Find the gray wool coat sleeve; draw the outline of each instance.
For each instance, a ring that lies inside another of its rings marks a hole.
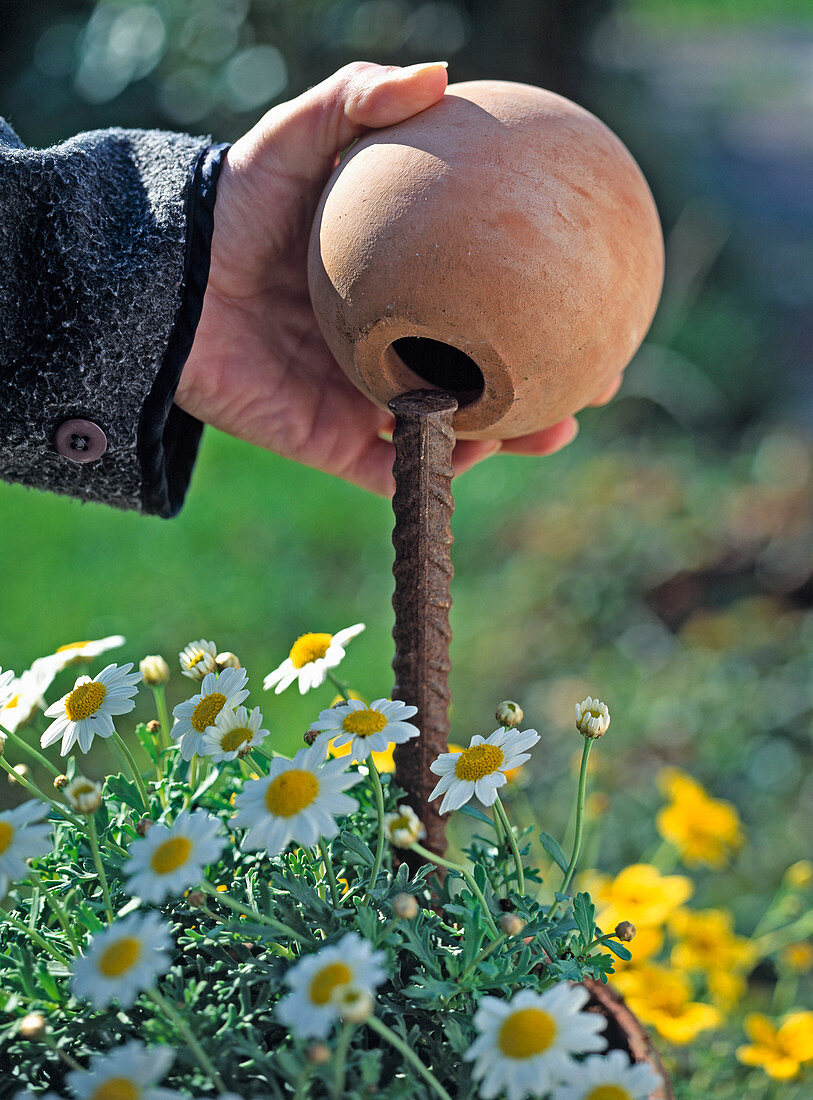
[[[226,147],[212,147],[207,140],[167,132],[112,129],[81,134],[47,150],[27,150],[8,124],[0,118],[0,410],[3,418],[0,477],[9,481],[164,516],[174,515],[182,503],[196,454],[202,425],[173,405],[172,398],[194,334],[205,288],[218,159]],[[90,422],[91,436],[71,431],[75,420]],[[98,458],[86,460],[99,447],[105,448]]]

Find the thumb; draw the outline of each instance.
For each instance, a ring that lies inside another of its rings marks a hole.
[[[367,129],[385,127],[405,120],[431,106],[443,96],[447,86],[447,62],[424,63],[402,68],[356,61],[344,67],[330,77],[293,100],[270,111],[259,124],[269,139],[268,129],[273,130],[273,141],[276,154],[285,161],[288,170],[308,178],[323,175],[331,170],[339,153]]]

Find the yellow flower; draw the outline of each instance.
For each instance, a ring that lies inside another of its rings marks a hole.
[[[523,763],[518,766],[507,770],[503,773],[509,783],[513,781],[520,775],[524,768]],[[464,747],[455,743],[449,743],[448,750],[449,753],[460,753],[464,751]]]
[[[714,869],[721,869],[728,863],[731,857],[742,845],[744,838],[738,811],[731,803],[711,797],[695,779],[677,769],[669,768],[661,772],[658,781],[661,788],[671,801],[658,812],[656,826],[661,836],[675,846],[683,862],[688,866],[704,865]]]
[[[813,1011],[794,1013],[786,1017],[783,1023],[777,1028],[767,1016],[757,1013],[747,1015],[744,1022],[744,1030],[753,1043],[737,1048],[736,1055],[739,1061],[748,1066],[760,1066],[768,1076],[775,1080],[790,1080],[799,1075],[803,1063],[813,1060]]]
[[[714,909],[695,911],[680,908],[670,918],[670,930],[678,941],[672,949],[671,962],[675,969],[708,973],[719,971],[731,973],[746,971],[756,962],[757,951],[748,939],[735,934],[733,928],[733,916],[728,910]]]
[[[613,984],[625,998],[631,1010],[646,1024],[652,1025],[663,1038],[679,1046],[692,1042],[700,1032],[717,1027],[722,1021],[722,1013],[712,1005],[690,1000],[692,986],[685,975],[657,965],[646,965],[625,970],[613,976]]]
[[[797,973],[806,973],[813,968],[813,944],[807,941],[802,941],[788,945],[779,952],[779,960],[784,967]]]
[[[637,926],[634,938],[623,945],[631,952],[632,959],[628,961],[614,959],[614,968],[616,972],[621,969],[638,966],[651,960],[660,953],[664,940],[663,931],[659,927],[645,925],[639,928]]]
[[[385,751],[377,752],[372,753],[373,761],[379,773],[393,773],[395,770],[394,755],[395,743],[390,743]],[[348,755],[350,753],[352,741],[340,746],[335,746],[335,741],[330,741],[328,748],[329,755],[333,757],[340,757]]]
[[[597,922],[602,929],[612,929],[622,920],[630,920],[640,932],[643,927],[660,925],[666,922],[673,912],[687,901],[693,890],[692,882],[685,876],[673,875],[663,876],[654,866],[647,864],[634,864],[626,867],[613,879],[598,875],[590,884],[589,889],[598,910]]]
[[[791,865],[785,872],[785,881],[790,888],[801,891],[809,889],[813,883],[813,862],[806,860],[800,860]]]

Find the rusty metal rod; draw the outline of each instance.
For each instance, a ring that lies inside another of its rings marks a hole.
[[[438,779],[428,768],[437,755],[448,750],[449,670],[451,586],[451,518],[454,505],[450,487],[453,474],[452,455],[455,439],[452,418],[458,407],[456,398],[442,390],[420,390],[401,395],[388,402],[395,419],[394,440],[396,455],[393,469],[396,485],[393,501],[395,524],[393,533],[395,590],[393,595],[395,656],[393,662],[395,684],[392,696],[418,708],[414,721],[421,731],[420,736],[395,748],[395,781],[407,792],[407,800],[426,826],[425,847],[441,855],[446,848],[445,819],[437,813],[438,802],[429,805],[428,796]]]

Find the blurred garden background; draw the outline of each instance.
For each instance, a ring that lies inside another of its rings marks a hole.
[[[612,406],[580,414],[581,434],[565,452],[543,461],[497,457],[456,483],[452,738],[491,733],[496,702],[515,697],[544,739],[513,794],[553,835],[566,836],[572,801],[567,783],[580,745],[573,728],[573,704],[592,693],[609,703],[613,725],[597,752],[588,855],[605,874],[642,861],[682,875],[677,848],[665,853],[655,816],[665,800],[663,769],[678,768],[739,809],[744,840],[720,863],[695,874],[694,908],[725,907],[742,935],[752,936],[775,891],[793,919],[810,912],[805,873],[813,832],[811,741],[813,406],[813,3],[803,0],[182,0],[32,0],[2,7],[0,110],[27,145],[43,147],[83,130],[109,126],[161,127],[234,140],[274,103],[292,97],[351,59],[407,64],[447,57],[452,81],[494,76],[542,85],[583,103],[616,131],[639,161],[656,197],[667,242],[667,284],[653,327]],[[18,671],[59,645],[121,632],[128,642],[108,658],[120,662],[159,652],[173,663],[186,642],[203,637],[239,654],[278,748],[291,751],[331,694],[264,696],[260,680],[284,659],[296,635],[366,622],[367,631],[350,644],[343,674],[367,697],[391,691],[391,515],[389,503],[207,429],[186,506],[168,522],[0,485],[0,543],[4,573],[0,666]],[[812,1076],[780,1082],[733,1059],[743,1036],[738,1006],[728,1025],[673,1048],[680,1097],[809,1098]],[[778,950],[754,967],[737,999],[778,1019],[788,1007],[810,1007],[812,950],[789,961]],[[117,764],[98,740],[82,768],[96,777]],[[195,692],[176,674],[169,688],[171,706]],[[23,797],[2,781],[0,807]]]

